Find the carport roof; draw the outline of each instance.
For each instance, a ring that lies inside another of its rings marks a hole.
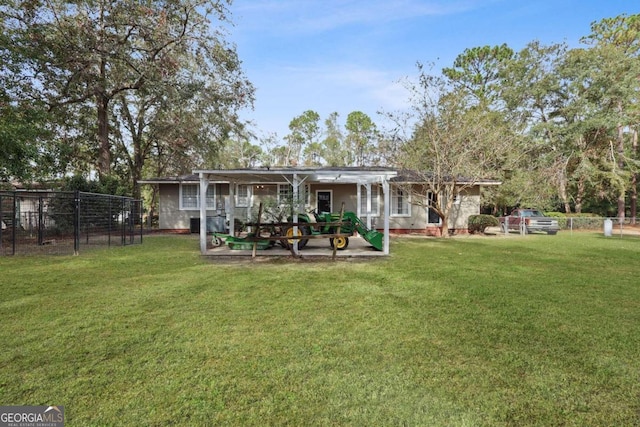
[[[151,178],[138,181],[142,184],[177,184],[187,182],[198,182],[201,173],[210,181],[224,182],[269,183],[280,183],[286,181],[290,182],[294,174],[308,182],[339,183],[378,183],[384,180],[403,183],[422,182],[429,178],[428,174],[419,174],[415,172],[407,171],[398,172],[396,169],[387,167],[325,167],[321,168],[301,167],[277,167],[273,168],[261,167],[259,168],[220,169],[210,169],[194,170],[192,174],[169,177]],[[460,176],[456,181],[461,184],[467,184],[471,183],[481,186],[488,186],[501,185],[501,181],[493,179],[478,179],[474,180]]]
[[[367,183],[382,182],[398,175],[394,168],[378,167],[344,167],[308,168],[304,167],[274,168],[264,168],[213,170],[194,170],[193,173],[199,176],[203,176],[210,181],[237,182],[264,183],[274,183],[286,181],[291,181],[294,175],[309,182],[342,183]]]

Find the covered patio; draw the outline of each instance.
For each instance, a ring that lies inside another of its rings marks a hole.
[[[360,237],[353,237],[349,248],[338,252],[335,256],[372,256],[389,255],[390,179],[397,176],[397,172],[389,168],[266,168],[250,169],[214,170],[196,170],[192,172],[199,177],[199,200],[206,200],[208,185],[218,183],[229,183],[230,216],[229,223],[234,225],[234,189],[238,184],[249,185],[271,184],[286,182],[291,185],[295,204],[292,208],[294,235],[297,235],[298,214],[305,208],[298,203],[299,196],[303,191],[303,186],[310,184],[354,184],[357,190],[354,196],[357,203],[357,211],[370,213],[372,202],[372,185],[379,185],[382,190],[383,204],[383,251],[375,251]],[[227,247],[211,248],[208,239],[206,222],[207,216],[206,203],[200,203],[200,250],[203,255],[229,255],[234,256],[247,255],[247,250],[231,250]],[[315,253],[324,256],[331,255],[327,239],[310,239],[310,247],[305,248],[304,255],[311,256]],[[267,255],[301,255],[298,245],[298,240],[294,240],[291,250],[283,248],[277,245],[269,249],[253,252]],[[368,228],[372,228],[371,215],[366,215],[366,223]]]

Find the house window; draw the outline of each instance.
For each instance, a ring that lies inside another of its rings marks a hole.
[[[410,196],[407,191],[397,187],[393,187],[391,197],[391,216],[411,216],[410,205]]]
[[[251,186],[243,184],[238,184],[236,188],[236,207],[249,207],[251,199]]]
[[[200,195],[199,190],[199,184],[182,184],[180,187],[180,209],[187,210],[195,210],[200,209],[200,203],[199,199]],[[209,210],[215,208],[215,186],[210,184],[207,188],[206,201],[206,205]]]
[[[379,216],[379,185],[371,185],[371,216]],[[363,187],[361,191],[361,214],[366,216],[367,212],[367,196],[366,187]]]
[[[293,205],[293,186],[289,184],[278,184],[278,205]],[[306,206],[310,205],[311,194],[310,185],[308,184],[299,186],[298,201],[301,206]]]
[[[282,205],[291,203],[293,197],[292,186],[288,184],[278,184],[278,204]]]
[[[194,184],[183,184],[181,187],[181,209],[199,209],[199,189],[198,185]]]

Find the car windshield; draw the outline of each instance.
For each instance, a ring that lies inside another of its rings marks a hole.
[[[526,217],[533,217],[540,216],[544,216],[542,212],[535,210],[530,210],[528,211],[523,211],[522,215]]]

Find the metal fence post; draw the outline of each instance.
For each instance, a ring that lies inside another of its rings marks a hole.
[[[125,202],[124,198],[121,198],[120,208],[121,232],[121,246],[125,246],[126,244],[126,225],[124,219],[124,214]]]
[[[74,255],[79,255],[80,237],[80,194],[77,189],[74,193]]]
[[[108,247],[112,246],[111,245],[111,240],[113,217],[112,202],[113,200],[110,196],[108,199],[108,229],[107,233],[108,235],[107,239]]]
[[[43,245],[44,239],[43,233],[44,235],[43,225],[44,221],[43,216],[43,198],[41,195],[38,199],[38,218],[37,237],[37,241],[39,246]]]
[[[140,229],[140,244],[142,244],[143,238],[143,204],[141,200],[137,200],[136,202],[138,206],[139,217]]]
[[[3,221],[3,202],[3,197],[1,193],[0,196],[0,256],[4,254],[2,252],[3,246],[2,241],[3,233],[2,224],[4,224]]]
[[[17,230],[16,220],[17,214],[17,194],[14,190],[13,195],[13,199],[12,222],[12,255],[16,255],[16,247],[17,241],[16,243],[17,234],[16,230]]]

